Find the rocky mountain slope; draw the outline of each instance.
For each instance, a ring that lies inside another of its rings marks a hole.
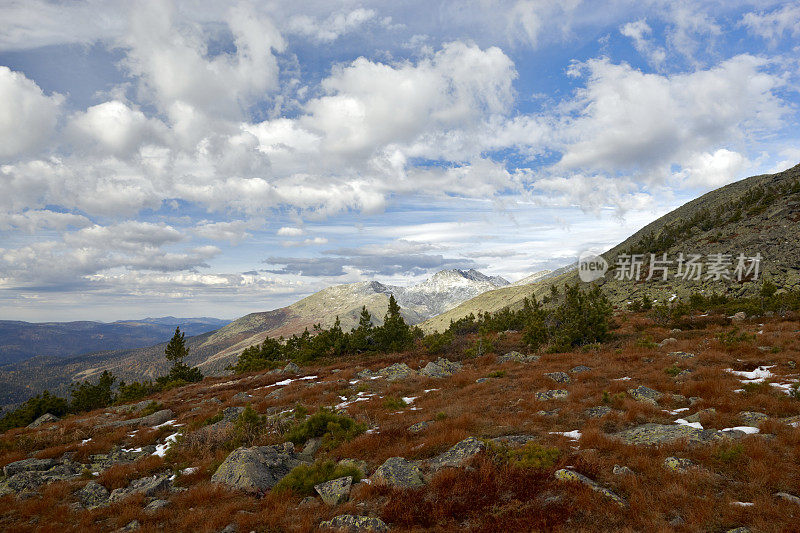
[[[616,279],[613,270],[598,282],[614,304],[621,305],[644,296],[661,301],[675,297],[685,297],[695,291],[709,291],[736,296],[755,293],[760,287],[760,281],[713,280],[705,279],[708,271],[704,270],[700,280],[676,278],[677,264],[673,263],[668,281],[658,279],[646,280],[650,255],[667,253],[667,259],[676,261],[679,254],[699,254],[705,264],[712,254],[727,255],[732,262],[728,271],[732,275],[739,253],[749,257],[761,254],[760,278],[769,278],[781,288],[790,289],[800,286],[800,187],[800,165],[780,173],[750,177],[710,192],[678,208],[649,224],[618,245],[602,254],[612,268],[622,253],[642,254],[645,258],[639,279]],[[533,284],[502,288],[482,294],[419,325],[425,332],[445,329],[451,321],[480,311],[493,312],[507,306],[514,308],[522,305],[523,299],[534,295],[540,299],[549,292],[551,286],[578,282],[576,264],[553,273]]]
[[[424,351],[325,361],[307,367],[216,378],[164,392],[137,403],[110,407],[60,420],[49,417],[0,435],[0,531],[225,531],[657,531],[794,531],[800,517],[798,444],[800,440],[800,398],[792,389],[799,382],[800,324],[796,315],[746,318],[735,323],[741,335],[734,343],[719,336],[733,325],[725,315],[697,316],[696,329],[681,331],[658,325],[644,314],[620,312],[609,342],[565,353],[526,353],[519,332],[499,335],[491,352],[472,358],[455,345],[443,356]]]
[[[48,356],[59,357],[80,355],[98,351],[128,349],[150,346],[171,335],[177,325],[189,336],[199,335],[226,325],[230,321],[211,318],[179,318],[165,317],[118,321],[111,323],[91,321],[32,323],[20,321],[0,321],[0,365],[20,361],[35,356]]]
[[[400,305],[405,319],[410,323],[415,324],[488,290],[508,285],[507,281],[498,277],[490,277],[474,270],[446,270],[436,274],[424,282],[408,287],[391,286],[374,281],[334,286],[324,289],[289,306],[271,311],[248,314],[215,331],[186,339],[190,351],[187,362],[200,367],[205,374],[212,375],[222,373],[246,347],[263,342],[266,337],[290,336],[318,323],[329,328],[338,316],[345,331],[356,326],[362,306],[367,306],[375,324],[380,324],[387,308],[390,294],[394,294]],[[48,356],[36,357],[16,364],[0,366],[0,405],[12,404],[23,400],[45,389],[64,394],[72,381],[92,378],[107,370],[127,381],[153,378],[165,372],[168,366],[163,357],[165,343],[132,349],[107,351],[62,358]],[[175,328],[171,326],[154,342],[169,339]]]

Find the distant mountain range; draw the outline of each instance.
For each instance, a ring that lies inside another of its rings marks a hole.
[[[62,357],[79,355],[100,351],[139,348],[152,345],[169,339],[178,325],[189,337],[218,329],[230,321],[206,317],[196,318],[178,318],[169,316],[165,317],[120,321],[109,323],[90,321],[32,323],[20,321],[0,321],[0,365],[17,362],[36,356]]]

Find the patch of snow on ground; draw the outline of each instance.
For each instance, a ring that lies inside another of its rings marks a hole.
[[[165,422],[152,427],[152,429],[158,429],[164,427],[168,425],[174,425],[176,421],[176,419],[172,419]]]
[[[92,438],[88,438],[83,440],[82,439],[81,445],[85,445],[86,444],[92,440]]]
[[[689,422],[684,419],[680,418],[676,420],[675,419],[675,423],[680,425],[684,425],[697,429],[703,429],[702,423],[698,422]]]
[[[618,378],[612,379],[615,381],[627,381],[633,379],[625,375],[625,377]]]
[[[671,415],[676,415],[682,412],[688,411],[689,410],[688,406],[687,408],[681,408],[673,410],[661,410],[664,412]]]
[[[789,383],[770,383],[771,386],[775,387],[780,389],[787,394],[791,395],[794,389],[796,382],[791,382]]]
[[[759,428],[755,427],[747,426],[736,426],[738,427],[726,428],[720,430],[724,432],[733,431],[739,431],[743,432],[747,434],[756,434],[760,432]]]
[[[136,453],[141,452],[142,450],[141,446],[136,448],[122,448],[121,451],[127,453],[131,452]]]
[[[198,467],[190,467],[183,469],[181,472],[181,474],[186,475],[194,473],[198,470]]]
[[[156,446],[156,451],[151,455],[155,456],[164,457],[169,447],[175,442],[180,434],[181,433],[177,432],[166,437],[165,442]]]
[[[726,369],[726,371],[740,377],[743,383],[760,383],[774,376],[774,375],[768,370],[776,365],[770,366],[761,366],[750,372],[742,371],[735,371],[731,369]]]
[[[731,502],[731,505],[735,505],[745,507],[755,506],[753,502],[742,502],[734,501],[736,502]]]
[[[441,389],[435,388],[433,389],[426,389],[425,388],[424,393],[428,393],[433,391],[437,391]]]
[[[402,397],[402,399],[406,404],[410,404],[414,402],[414,400],[418,397]]]
[[[574,431],[564,432],[548,432],[551,434],[561,435],[568,438],[572,440],[578,440],[581,438],[582,434],[579,430],[572,430]]]
[[[311,380],[320,377],[316,375],[309,375],[311,376],[306,376],[299,378],[289,378],[285,380],[280,381],[270,385],[261,386],[254,390],[259,390],[279,386],[284,386],[296,381]]]

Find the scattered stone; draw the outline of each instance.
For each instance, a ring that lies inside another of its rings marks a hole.
[[[711,416],[717,413],[715,408],[706,408],[708,409],[703,409],[697,412],[692,415],[684,417],[684,420],[691,423],[696,423],[701,422],[701,417],[707,416]]]
[[[238,526],[234,523],[230,523],[222,529],[219,533],[237,533],[238,529]]]
[[[788,368],[795,369],[796,367],[796,362],[792,360],[791,360],[787,362],[787,365],[790,367]]]
[[[429,362],[420,372],[421,375],[434,378],[442,378],[451,376],[462,370],[463,366],[460,362],[452,362],[447,359],[441,357],[435,362]]]
[[[613,474],[616,475],[635,475],[635,473],[629,468],[630,467],[617,465],[615,464],[613,468]]]
[[[221,404],[223,403],[220,399],[216,397],[211,397],[213,398],[201,400],[201,403],[208,403]]]
[[[743,527],[739,527],[727,530],[726,533],[751,533],[751,531],[749,528],[742,526]]]
[[[676,528],[681,526],[685,524],[685,520],[680,516],[676,516],[670,520],[669,523],[671,526]]]
[[[317,438],[312,438],[307,441],[302,450],[300,454],[312,459],[313,457],[319,450],[321,446],[321,439]]]
[[[564,482],[579,482],[589,487],[593,490],[609,498],[620,506],[627,506],[625,500],[610,490],[602,486],[598,483],[579,473],[568,469],[560,469],[555,472],[554,475],[557,480]]]
[[[230,453],[211,478],[211,482],[222,484],[251,493],[262,493],[270,489],[294,468],[304,462],[294,451],[291,442],[279,445],[252,447],[240,447]]]
[[[561,389],[556,389],[554,390],[550,390],[543,392],[537,392],[535,396],[537,400],[542,401],[557,399],[561,399],[566,398],[569,394],[567,390]]]
[[[300,368],[297,364],[293,362],[290,362],[283,368],[282,373],[287,374],[296,374],[300,372]]]
[[[664,461],[664,466],[668,469],[677,472],[684,472],[689,468],[695,466],[694,462],[690,460],[685,458],[671,457],[667,457]]]
[[[692,371],[689,369],[683,369],[682,371],[675,375],[675,379],[678,380],[682,380],[687,378],[691,375]]]
[[[239,392],[232,397],[232,400],[235,401],[239,402],[248,401],[251,397],[251,395],[245,392]]]
[[[697,403],[703,400],[702,399],[701,397],[689,397],[689,402],[691,406],[693,406]]]
[[[539,361],[540,357],[536,355],[525,355],[516,351],[512,351],[497,357],[496,361],[498,364],[502,364],[508,362],[526,363]]]
[[[571,378],[567,373],[563,372],[554,372],[550,373],[545,373],[544,375],[554,381],[563,384],[567,384],[571,382]]]
[[[504,444],[511,447],[522,447],[530,442],[535,441],[537,437],[530,435],[508,435],[492,438],[491,441],[497,443]]]
[[[20,472],[46,471],[57,465],[57,461],[53,459],[42,459],[30,458],[7,464],[3,469],[3,472],[6,477],[10,477]]]
[[[103,425],[105,426],[116,427],[131,426],[155,426],[173,419],[176,413],[169,409],[164,409],[146,416],[132,419],[112,422]]]
[[[169,490],[171,483],[168,475],[154,475],[142,478],[132,481],[126,488],[119,488],[112,491],[109,498],[109,502],[114,502],[119,501],[133,494],[142,494],[151,498],[160,491]]]
[[[784,492],[776,492],[773,496],[788,502],[800,505],[800,497]]]
[[[241,406],[231,406],[224,409],[222,415],[223,413],[223,420],[230,422],[238,418],[241,413],[246,409]]]
[[[330,506],[334,506],[346,502],[349,498],[353,479],[351,475],[337,479],[331,480],[315,485],[314,488],[320,496],[324,503]]]
[[[630,389],[626,392],[633,398],[638,401],[642,401],[656,405],[658,401],[663,395],[663,394],[655,390],[642,385],[634,389]]]
[[[671,337],[665,339],[661,341],[658,346],[663,348],[664,347],[668,345],[676,344],[678,342],[676,338]]]
[[[356,374],[357,377],[361,379],[371,379],[383,376],[380,372],[374,372],[368,369],[364,369]]]
[[[385,377],[389,381],[396,381],[405,379],[415,376],[416,372],[404,363],[396,363],[379,371],[379,374]]]
[[[447,467],[458,467],[462,465],[470,459],[485,449],[484,443],[474,437],[469,437],[452,446],[449,450],[427,461],[429,468],[434,471]]]
[[[484,378],[480,378],[476,379],[475,383],[479,383],[477,384],[483,383],[489,381],[489,378],[483,377]]]
[[[592,370],[591,368],[583,365],[579,365],[574,367],[568,372],[575,374],[579,373],[588,372]]]
[[[554,409],[552,410],[541,410],[537,411],[537,415],[542,416],[548,417],[555,416],[559,413],[559,409]]]
[[[45,413],[39,417],[34,421],[27,426],[29,428],[36,428],[45,424],[55,422],[60,418],[50,413]]]
[[[679,403],[683,403],[687,402],[687,398],[683,395],[679,394],[671,394],[673,401]]]
[[[154,513],[161,509],[165,508],[165,507],[169,506],[169,502],[166,500],[160,499],[156,499],[147,504],[144,508],[145,513]]]
[[[730,318],[735,321],[741,321],[746,319],[747,317],[746,313],[740,311],[736,313],[732,316],[728,318]]]
[[[82,506],[88,509],[92,509],[101,506],[106,505],[108,502],[110,494],[108,490],[103,486],[94,481],[90,481],[82,488],[76,494]]]
[[[371,477],[372,483],[391,485],[401,488],[417,487],[423,485],[424,481],[421,470],[416,462],[408,461],[401,457],[393,457],[386,460],[375,472]]]
[[[686,359],[695,358],[696,354],[688,352],[678,351],[674,352],[669,352],[667,355],[671,357],[675,357],[679,359]]]
[[[383,521],[377,518],[352,515],[340,515],[328,521],[320,523],[320,528],[326,528],[341,531],[345,531],[349,533],[368,532],[387,532],[389,529]]]
[[[653,423],[649,423],[626,430],[611,435],[611,437],[619,439],[628,444],[639,445],[650,445],[674,442],[681,439],[687,439],[691,442],[701,443],[705,443],[721,439],[727,437],[723,433],[712,429],[699,429],[685,425],[666,425]]]
[[[139,521],[134,519],[125,526],[122,528],[117,529],[116,531],[122,533],[126,532],[139,530],[141,527],[141,525]]]
[[[600,418],[609,414],[612,410],[609,406],[595,406],[587,409],[583,412],[590,418]]]
[[[418,433],[426,429],[431,423],[431,421],[422,421],[416,423],[412,425],[407,428],[408,431],[414,433]]]
[[[738,414],[739,419],[743,422],[748,426],[754,427],[758,427],[760,423],[768,419],[768,415],[764,413],[758,412],[743,411]]]

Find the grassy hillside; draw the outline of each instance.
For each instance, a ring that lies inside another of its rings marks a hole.
[[[613,267],[620,253],[633,252],[647,255],[667,253],[668,260],[676,258],[678,253],[691,254],[730,254],[735,258],[740,253],[750,256],[761,253],[762,277],[768,278],[782,288],[790,289],[800,286],[800,188],[792,186],[800,179],[800,165],[778,174],[753,176],[710,192],[674,210],[646,226],[602,255]],[[754,293],[760,286],[759,282],[716,282],[712,280],[689,281],[672,277],[667,281],[617,280],[610,271],[599,283],[614,304],[621,305],[644,296],[664,302],[673,296],[684,297],[695,291],[712,291],[737,296]],[[524,298],[535,295],[539,298],[549,292],[551,284],[561,285],[578,281],[577,271],[573,271],[520,287],[508,287],[485,293],[463,303],[450,311],[423,322],[420,326],[424,331],[442,331],[453,320],[481,311],[492,312],[507,306],[514,308],[521,306]],[[789,191],[770,194],[770,188],[774,191],[784,188]],[[647,274],[647,267],[643,267],[643,279]]]

